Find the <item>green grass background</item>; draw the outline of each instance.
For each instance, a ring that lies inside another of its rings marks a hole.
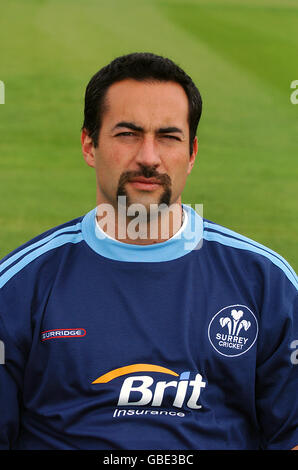
[[[5,104],[0,106],[0,257],[45,230],[83,214],[95,206],[95,175],[83,161],[80,145],[80,128],[82,123],[84,90],[91,76],[100,68],[118,55],[136,51],[149,51],[170,57],[190,74],[200,89],[204,102],[202,119],[198,130],[199,155],[183,195],[183,201],[188,204],[203,203],[205,217],[265,244],[285,257],[297,271],[298,264],[297,249],[298,106],[290,102],[290,83],[298,78],[297,54],[298,48],[298,0],[195,0],[191,1],[163,0],[11,0],[0,5],[0,78],[6,85]]]

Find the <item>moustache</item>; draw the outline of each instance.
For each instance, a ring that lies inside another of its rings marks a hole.
[[[153,168],[149,168],[145,167],[140,171],[128,171],[121,174],[119,181],[119,186],[122,186],[133,178],[139,177],[148,178],[153,178],[157,180],[161,185],[167,186],[171,186],[171,181],[170,177],[166,174],[160,174]]]

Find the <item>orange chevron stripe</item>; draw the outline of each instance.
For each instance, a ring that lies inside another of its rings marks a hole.
[[[134,364],[132,365],[126,366],[119,368],[113,370],[101,376],[91,383],[93,384],[98,383],[106,383],[112,380],[117,377],[128,374],[136,372],[160,372],[176,376],[180,375],[169,369],[160,366],[149,364]]]

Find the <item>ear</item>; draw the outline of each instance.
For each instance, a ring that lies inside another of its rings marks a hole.
[[[196,157],[198,150],[198,141],[197,137],[195,137],[193,143],[193,151],[191,155],[190,156],[189,161],[189,165],[187,174],[189,175],[191,172],[195,162]]]
[[[81,134],[81,138],[82,152],[87,165],[94,168],[95,166],[95,157],[94,148],[93,144],[92,139],[89,135],[86,129],[83,129]]]

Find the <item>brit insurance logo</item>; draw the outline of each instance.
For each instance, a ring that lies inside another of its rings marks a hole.
[[[133,364],[115,369],[114,369],[99,377],[91,383],[94,385],[98,384],[101,391],[105,390],[105,385],[113,381],[118,398],[115,402],[116,407],[113,413],[113,417],[147,415],[159,415],[174,416],[180,418],[184,417],[186,409],[195,410],[200,410],[202,407],[200,400],[201,391],[205,388],[207,383],[199,373],[189,371],[185,371],[179,374],[173,370],[154,364]],[[170,376],[170,381],[158,380],[164,375]]]
[[[216,351],[220,354],[229,357],[235,357],[245,353],[253,346],[257,338],[258,332],[258,322],[253,312],[247,307],[245,305],[235,304],[224,308],[215,314],[209,324],[208,331],[208,337],[211,344]]]

